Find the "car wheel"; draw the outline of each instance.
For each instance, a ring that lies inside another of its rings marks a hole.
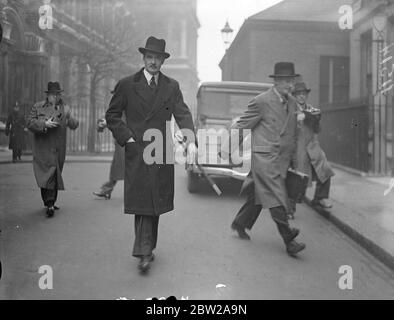
[[[198,175],[190,170],[188,170],[187,173],[187,188],[190,193],[195,193],[198,191],[199,183],[199,179]]]

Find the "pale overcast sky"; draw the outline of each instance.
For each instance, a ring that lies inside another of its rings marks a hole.
[[[197,7],[197,13],[201,26],[199,30],[198,49],[198,73],[201,81],[221,81],[221,71],[218,65],[224,55],[225,49],[220,31],[224,26],[227,18],[228,18],[230,26],[234,30],[233,39],[246,18],[261,11],[277,3],[281,2],[281,0],[198,0]]]

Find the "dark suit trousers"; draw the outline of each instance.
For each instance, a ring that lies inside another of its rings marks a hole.
[[[262,205],[255,205],[255,199],[254,190],[251,191],[253,192],[249,192],[245,204],[241,208],[234,219],[234,223],[244,228],[251,230],[257,219],[262,209]],[[278,206],[280,207],[270,208],[271,216],[277,226],[279,232],[283,239],[284,239],[290,235],[291,231],[288,221],[286,210],[283,206]]]
[[[56,180],[57,174],[56,170],[53,177],[48,183],[48,185],[50,189],[42,188],[41,189],[41,196],[44,203],[44,206],[49,207],[54,206],[57,200],[58,193],[57,178]]]
[[[330,188],[331,182],[331,178],[328,179],[323,183],[319,180],[315,171],[312,166],[313,174],[313,175],[316,181],[316,186],[314,198],[316,200],[328,199],[329,197]]]
[[[20,149],[15,149],[14,147],[12,154],[12,156],[13,160],[17,160],[17,158],[20,158],[22,154],[22,150]]]
[[[156,247],[158,235],[158,231],[159,217],[153,216],[149,216],[135,215],[135,239],[133,251],[133,256],[136,257],[149,256]]]
[[[54,205],[56,202],[58,194],[58,192],[57,188],[53,189],[47,189],[41,188],[41,196],[44,203],[44,206],[49,207],[54,206]]]

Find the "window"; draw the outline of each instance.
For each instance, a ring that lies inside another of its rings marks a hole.
[[[347,103],[349,95],[349,57],[321,56],[320,63],[320,104],[335,103]]]

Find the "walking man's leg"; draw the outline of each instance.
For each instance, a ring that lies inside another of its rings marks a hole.
[[[52,217],[54,214],[55,207],[54,206],[57,199],[58,190],[55,188],[56,189],[51,189],[41,188],[41,196],[45,207],[47,207],[47,212],[46,212],[48,217]]]
[[[105,197],[103,198],[109,199],[111,198],[111,194],[117,182],[116,180],[110,179],[109,181],[105,183],[101,186],[101,190],[98,192],[93,192],[93,194],[99,197]]]
[[[105,192],[112,192],[117,182],[116,180],[109,180],[108,182],[104,183],[101,187],[101,189]]]
[[[15,163],[17,160],[17,151],[18,150],[14,149],[12,151],[12,161]]]
[[[314,205],[318,205],[325,209],[331,209],[333,205],[328,201],[329,197],[331,182],[331,178],[328,178],[324,183],[320,181],[317,177],[316,173],[314,171],[314,173],[316,177],[316,187],[313,202]]]
[[[57,178],[57,174],[56,170],[53,176],[53,177],[49,183],[48,188],[41,188],[41,196],[44,204],[47,208],[47,209],[46,213],[48,217],[53,217],[54,213],[55,210],[60,208],[55,206],[56,200],[57,202],[58,192]]]
[[[154,258],[153,251],[156,247],[158,235],[159,216],[151,216],[135,215],[135,239],[133,251],[133,256],[140,258],[139,269],[143,272],[147,271],[150,267],[150,263]]]
[[[250,240],[250,236],[245,232],[245,228],[251,230],[257,219],[262,209],[262,205],[255,205],[255,196],[254,191],[248,193],[247,199],[245,203],[241,208],[237,214],[231,226],[232,229],[238,232],[239,237],[246,240]]]
[[[294,255],[304,249],[306,244],[298,243],[294,240],[299,234],[299,230],[294,228],[290,228],[290,226],[288,222],[288,218],[286,210],[284,206],[277,206],[279,207],[270,208],[270,211],[272,218],[276,224],[279,232],[286,246],[287,251],[290,255]]]

